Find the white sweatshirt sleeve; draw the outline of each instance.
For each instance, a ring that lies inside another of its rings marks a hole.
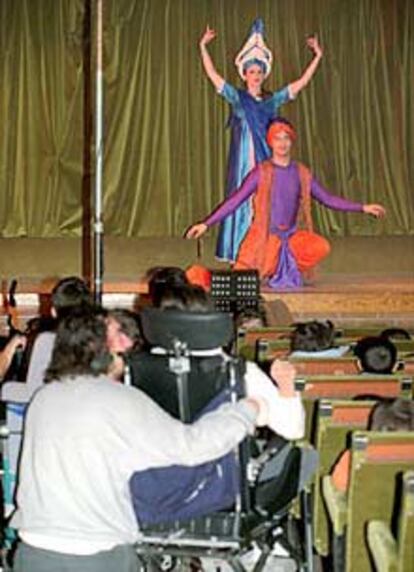
[[[276,384],[253,362],[246,362],[246,388],[247,396],[256,398],[266,403],[268,414],[265,423],[274,432],[287,439],[298,439],[303,437],[305,429],[305,414],[302,402],[298,393],[293,397],[285,397],[281,396]]]
[[[250,433],[254,433],[256,412],[246,400],[242,400],[237,403],[223,405],[213,412],[205,414],[197,421],[191,424],[184,424],[173,418],[156,405],[150,398],[135,388],[131,388],[134,399],[133,408],[124,407],[122,419],[132,427],[137,427],[137,418],[141,427],[145,427],[145,431],[133,431],[129,432],[131,436],[130,445],[136,452],[134,470],[142,470],[149,467],[158,467],[176,464],[191,466],[200,464],[221,457],[231,450]]]

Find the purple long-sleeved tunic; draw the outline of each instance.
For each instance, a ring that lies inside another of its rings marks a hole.
[[[273,180],[271,192],[271,208],[270,233],[275,233],[277,229],[289,230],[295,226],[300,203],[301,189],[298,168],[296,162],[291,162],[287,167],[274,165],[275,173]],[[259,166],[256,166],[245,179],[240,189],[225,200],[203,222],[209,226],[222,221],[245,201],[251,197],[256,190],[259,182]],[[362,203],[354,202],[331,194],[312,176],[311,185],[311,197],[331,209],[343,211],[361,212],[363,207]]]

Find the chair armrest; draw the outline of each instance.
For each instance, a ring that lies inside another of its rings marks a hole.
[[[378,572],[397,572],[398,568],[398,563],[397,544],[391,532],[390,528],[385,521],[373,520],[368,523],[367,538],[369,549],[375,565],[375,570]]]
[[[337,490],[333,484],[331,476],[328,475],[322,478],[322,490],[323,496],[333,528],[335,535],[340,536],[344,534],[347,518],[347,498],[346,493]]]

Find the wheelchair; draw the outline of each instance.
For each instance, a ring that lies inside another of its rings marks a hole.
[[[275,543],[284,548],[291,562],[295,562],[296,570],[313,571],[311,523],[309,517],[309,500],[304,494],[301,499],[305,516],[305,531],[300,530],[291,512],[292,503],[298,498],[298,486],[301,458],[301,448],[292,445],[281,466],[278,458],[281,448],[280,439],[263,440],[248,437],[232,454],[239,481],[231,506],[189,518],[170,519],[165,522],[147,523],[138,518],[140,534],[136,547],[143,572],[158,570],[173,570],[177,572],[192,569],[184,564],[193,558],[203,562],[213,562],[216,570],[226,569],[238,572],[271,570],[266,565],[270,560]],[[225,390],[230,400],[237,400],[243,393],[244,365],[242,359],[228,355],[219,349],[230,345],[234,335],[232,315],[223,313],[197,313],[147,308],[141,314],[142,333],[151,350],[130,356],[128,363],[129,376],[134,385],[145,392],[172,415],[187,423],[192,422],[216,393]],[[252,566],[247,568],[245,562],[253,547],[258,551],[258,557]]]

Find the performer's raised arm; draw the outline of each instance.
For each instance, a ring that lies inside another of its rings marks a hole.
[[[224,85],[225,81],[223,77],[218,73],[215,67],[211,57],[207,49],[207,45],[217,36],[216,32],[207,25],[206,29],[203,34],[200,40],[199,44],[202,62],[206,74],[216,89],[216,90],[221,91]]]
[[[321,59],[323,55],[323,52],[316,35],[308,38],[307,41],[307,46],[313,51],[314,57],[304,71],[301,77],[297,80],[289,84],[289,92],[292,97],[296,97],[301,90],[306,87],[314,75],[319,65]]]

